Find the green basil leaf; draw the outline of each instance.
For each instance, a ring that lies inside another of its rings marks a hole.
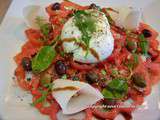
[[[82,33],[82,37],[81,38],[82,42],[84,42],[87,47],[87,50],[86,55],[87,57],[90,41],[92,33],[96,31],[96,21],[92,16],[91,18],[91,13],[87,13],[87,12],[83,10],[81,10],[77,11],[74,15],[75,20],[75,24]]]
[[[149,44],[148,40],[145,38],[143,34],[140,34],[139,37],[140,40],[140,44],[139,44],[141,48],[142,52],[142,54],[147,55],[148,54]]]
[[[49,67],[56,55],[56,53],[54,49],[50,46],[44,46],[39,52],[32,60],[32,68],[33,72],[38,73],[42,72],[43,71]]]
[[[39,27],[42,33],[46,36],[49,34],[50,30],[50,26],[43,17],[39,16],[37,16],[35,20],[36,20],[36,23]]]
[[[137,66],[139,62],[138,57],[139,56],[135,53],[133,53],[132,56],[133,56],[133,60],[129,60],[128,64],[127,65],[128,68],[131,69],[135,68],[135,66]]]
[[[44,85],[47,89],[46,91],[41,91],[42,95],[41,97],[40,97],[32,103],[31,102],[31,106],[35,106],[36,104],[45,102],[48,94],[51,89],[52,91],[53,85],[53,83],[48,83]]]
[[[117,78],[119,79],[115,79],[108,83],[107,87],[102,90],[102,95],[103,93],[104,98],[109,99],[119,99],[123,98],[126,94],[128,90],[128,86],[127,82],[123,79],[121,78]]]
[[[121,79],[114,79],[110,82],[109,83],[107,86],[109,89],[120,92],[126,92],[128,88],[128,86],[125,80]]]
[[[107,90],[108,89],[104,89],[103,88],[102,93],[104,97],[104,98],[109,99],[113,99],[114,97],[111,91]]]
[[[31,102],[31,106],[35,106],[36,104],[41,103],[45,101],[48,93],[48,91],[43,91],[42,94],[42,96],[32,103]]]

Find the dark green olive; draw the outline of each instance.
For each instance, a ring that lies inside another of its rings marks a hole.
[[[133,41],[127,41],[127,45],[126,46],[128,50],[128,51],[133,52],[137,49],[137,43]]]
[[[136,73],[132,75],[131,79],[134,85],[141,88],[145,88],[146,86],[146,82],[144,78],[141,74],[137,73]]]
[[[85,77],[86,77],[86,80],[89,81],[87,82],[91,84],[94,83],[98,82],[99,77],[98,76],[95,72],[88,72]]]

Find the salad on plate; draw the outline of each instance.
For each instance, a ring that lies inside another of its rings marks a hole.
[[[95,119],[102,120],[114,120],[119,114],[123,115],[126,120],[132,119],[132,112],[139,106],[143,104],[144,98],[150,94],[152,86],[158,83],[160,78],[160,50],[159,41],[157,40],[158,34],[153,28],[141,20],[141,11],[134,8],[126,7],[116,7],[112,8],[108,7],[103,8],[93,3],[87,6],[82,6],[67,0],[60,3],[56,2],[46,7],[46,13],[41,6],[36,5],[28,6],[23,10],[26,25],[29,27],[25,30],[25,32],[27,39],[19,53],[15,55],[14,59],[17,65],[15,70],[16,84],[20,87],[22,91],[28,91],[32,96],[32,100],[30,106],[36,109],[42,114],[48,116],[52,120],[63,120],[65,119],[56,117],[59,112],[63,115],[73,116],[83,111],[85,113],[80,120],[91,120]],[[77,119],[74,116],[73,119]]]

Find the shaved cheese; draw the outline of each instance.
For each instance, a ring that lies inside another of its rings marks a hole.
[[[30,5],[28,6],[27,6],[23,8],[23,12],[24,20],[27,26],[30,27],[35,28],[39,28],[37,24],[36,23],[36,17],[38,17],[38,16],[46,20],[47,22],[48,18],[46,11],[45,13],[45,8],[44,10],[41,6],[37,5]]]
[[[111,18],[115,21],[118,26],[123,27],[127,29],[136,29],[138,27],[141,20],[141,18],[142,14],[140,10],[129,7],[122,6],[118,7],[112,8],[118,12],[110,11],[108,11],[111,16]]]
[[[88,84],[83,82],[60,79],[58,79],[53,82],[54,86],[53,92],[52,94],[61,107],[62,109],[63,114],[71,114],[79,112],[85,109],[94,104],[98,101],[104,98],[103,97],[103,96],[99,91]],[[77,88],[75,89],[69,89],[71,88]],[[54,90],[55,88],[55,92]]]

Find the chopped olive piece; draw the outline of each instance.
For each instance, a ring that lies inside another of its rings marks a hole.
[[[141,74],[137,73],[136,73],[132,75],[131,80],[134,82],[132,83],[138,87],[142,88],[146,87],[146,82],[144,78]]]
[[[136,51],[137,47],[137,43],[133,41],[127,41],[127,43],[126,48],[127,46],[128,51],[132,52]]]
[[[149,30],[145,29],[142,31],[142,32],[145,38],[146,37],[147,38],[152,36],[151,32]]]
[[[52,10],[60,10],[60,3],[56,2],[58,3],[54,3],[52,6]]]
[[[57,74],[62,75],[66,74],[67,67],[66,66],[63,61],[59,60],[57,61],[56,61],[55,65],[55,69],[57,73]]]
[[[86,75],[86,80],[89,81],[87,82],[91,84],[94,83],[98,82],[99,77],[98,76],[95,72],[88,72]]]
[[[27,71],[31,71],[32,69],[31,63],[31,59],[28,57],[24,57],[22,60],[21,64],[22,64],[24,70]]]

